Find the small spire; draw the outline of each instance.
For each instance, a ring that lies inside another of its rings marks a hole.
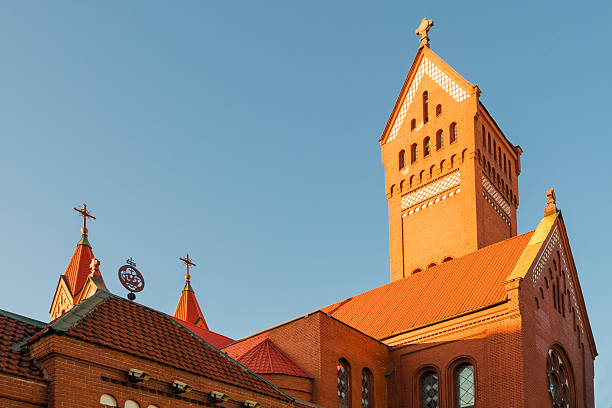
[[[414,34],[421,36],[420,41],[420,48],[425,46],[429,47],[429,42],[428,31],[435,25],[432,19],[423,18],[420,24],[416,30]]]
[[[546,193],[547,201],[547,205],[545,209],[544,214],[546,216],[554,214],[557,212],[556,199],[556,195],[554,189],[555,188],[549,188]]]
[[[178,259],[185,263],[186,267],[186,273],[185,278],[186,282],[185,285],[184,290],[192,291],[193,290],[190,284],[190,267],[195,266],[197,265],[190,259],[188,252],[185,257],[181,257]]]

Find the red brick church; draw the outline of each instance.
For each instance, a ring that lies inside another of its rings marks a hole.
[[[480,100],[480,89],[466,80],[430,49],[428,32],[434,22],[424,19],[417,31],[422,41],[380,140],[389,210],[390,283],[236,341],[209,329],[189,278],[190,256],[181,259],[187,264],[186,282],[173,316],[108,292],[90,243],[86,223],[91,216],[85,207],[77,210],[84,216],[82,236],[64,274],[60,276],[47,324],[0,309],[0,407],[76,407],[91,406],[137,408],[194,407],[336,407],[341,408],[594,407],[593,366],[597,352],[562,216],[552,189],[547,192],[543,218],[534,230],[517,236],[518,179],[521,169],[521,148],[511,143]]]

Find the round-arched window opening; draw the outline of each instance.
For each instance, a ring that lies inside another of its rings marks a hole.
[[[553,408],[568,408],[573,406],[574,392],[571,369],[565,355],[560,349],[553,347],[548,352],[546,363],[546,369],[548,380],[548,390],[553,403]]]

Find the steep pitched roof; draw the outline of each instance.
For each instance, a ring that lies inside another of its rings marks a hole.
[[[451,317],[501,302],[507,298],[504,284],[517,262],[534,231],[532,231],[494,244],[459,258],[452,260],[323,308],[322,311],[375,338],[382,339]]]
[[[237,359],[241,363],[255,372],[259,374],[283,374],[301,377],[312,378],[307,374],[272,342],[269,338],[265,338]]]
[[[45,378],[39,367],[33,360],[28,353],[19,352],[14,345],[32,336],[44,326],[44,323],[5,311],[0,310],[0,372],[26,378],[41,380]]]
[[[24,344],[32,344],[44,336],[58,331],[75,338],[152,360],[218,381],[223,382],[288,401],[294,400],[268,382],[229,357],[175,321],[172,317],[158,311],[113,295],[104,290],[98,290],[95,294],[82,302],[43,329]]]
[[[87,279],[91,271],[90,268],[91,262],[94,257],[93,252],[86,233],[83,233],[81,238],[64,273],[67,283],[72,294],[74,297],[81,290]],[[96,271],[95,275],[99,277],[103,283],[102,277],[99,271]]]
[[[177,307],[173,316],[177,319],[199,326],[207,330],[209,329],[194,292],[188,280],[181,294]]]

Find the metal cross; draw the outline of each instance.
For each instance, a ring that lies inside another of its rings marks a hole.
[[[189,258],[189,254],[187,252],[187,255],[178,259],[185,263],[187,270],[187,276],[190,276],[189,271],[191,266],[196,266],[196,264],[192,262],[193,261]],[[191,278],[186,278],[189,279]]]
[[[74,210],[78,212],[83,218],[83,227],[86,231],[86,223],[88,218],[95,219],[97,218],[92,215],[87,210],[87,205],[84,203],[82,208],[76,208],[75,206]]]
[[[420,24],[414,33],[421,36],[420,43],[421,41],[420,46],[428,46],[429,44],[428,32],[434,25],[434,24],[433,20],[429,19],[423,18]]]

